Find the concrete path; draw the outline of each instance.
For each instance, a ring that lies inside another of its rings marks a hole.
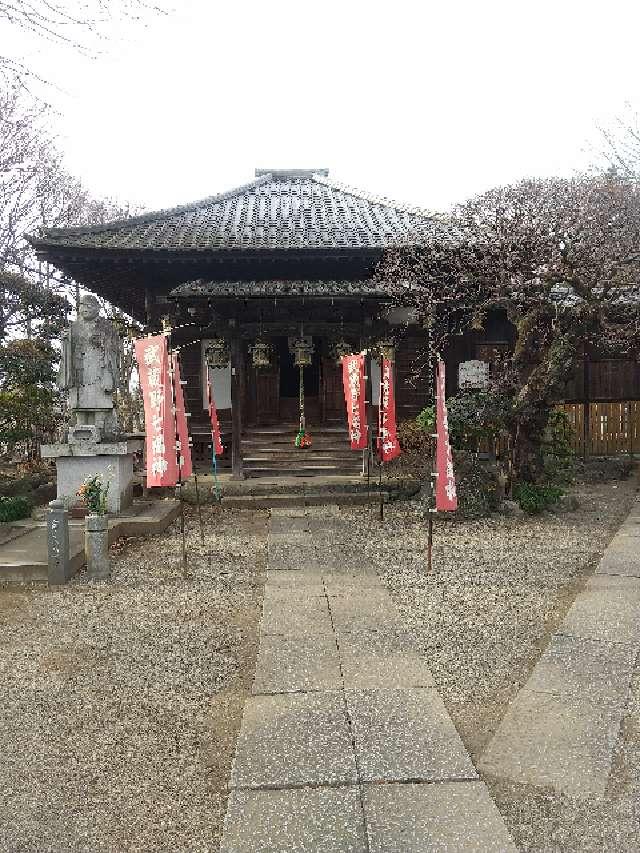
[[[594,575],[576,599],[559,629],[554,635],[526,684],[516,697],[482,756],[479,765],[481,771],[539,786],[549,785],[573,797],[604,796],[622,718],[625,712],[631,676],[640,646],[640,507],[636,506],[609,545]]]
[[[511,851],[515,849],[487,789],[479,778],[434,685],[419,638],[404,631],[390,597],[373,570],[363,564],[346,566],[342,546],[349,540],[349,527],[341,521],[335,506],[272,511],[267,575],[257,664],[251,699],[246,702],[231,775],[231,789],[220,853],[428,853],[432,851]]]

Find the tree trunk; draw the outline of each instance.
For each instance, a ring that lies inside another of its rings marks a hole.
[[[545,477],[543,449],[542,444],[545,430],[551,410],[545,406],[533,414],[522,417],[517,422],[514,440],[513,461],[517,481],[538,483],[543,481]]]

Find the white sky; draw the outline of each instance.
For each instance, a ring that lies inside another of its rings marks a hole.
[[[586,164],[585,142],[595,136],[595,124],[622,112],[626,99],[640,107],[640,4],[635,0],[564,0],[528,2],[496,0],[397,2],[250,0],[173,0],[178,9],[166,17],[153,17],[146,28],[128,24],[100,58],[91,60],[59,48],[25,44],[34,66],[61,88],[47,93],[60,112],[58,127],[68,166],[94,193],[127,199],[153,209],[191,201],[252,180],[254,167],[329,167],[331,176],[375,193],[438,210],[490,187],[529,175],[566,174]]]

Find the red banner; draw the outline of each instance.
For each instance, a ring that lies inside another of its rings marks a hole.
[[[166,336],[158,335],[135,340],[135,349],[138,366],[140,384],[144,400],[147,465],[147,487],[174,486],[178,480],[178,469],[176,453],[176,441],[172,394]]]
[[[364,377],[364,356],[357,354],[344,356],[342,360],[343,368],[343,384],[348,420],[348,426],[351,449],[356,450],[367,449],[367,428],[364,396],[365,392]]]
[[[182,480],[188,479],[192,474],[192,459],[189,438],[189,434],[179,362],[179,357],[177,353],[171,353],[172,360],[175,395],[176,421],[178,438],[180,445],[180,471]]]
[[[436,511],[453,511],[457,509],[457,496],[451,447],[449,441],[448,418],[445,397],[445,363],[439,360],[436,372],[436,432],[437,436],[436,455],[436,480],[435,499]]]
[[[400,456],[401,450],[397,435],[394,386],[393,381],[393,364],[389,359],[383,358],[381,368],[380,385],[378,447],[378,453],[383,463]]]
[[[220,430],[212,384],[209,372],[207,378],[208,400],[208,406],[211,428],[213,451],[214,455],[219,456],[223,453],[224,449],[221,439]]]

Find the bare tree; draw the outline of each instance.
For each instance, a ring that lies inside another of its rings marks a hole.
[[[500,378],[500,391],[511,398],[516,470],[521,480],[534,482],[543,478],[542,439],[551,411],[582,361],[585,345],[602,353],[636,356],[640,350],[640,187],[638,182],[611,171],[604,175],[526,181],[489,191],[454,210],[451,244],[429,244],[389,253],[379,273],[387,281],[395,282],[398,298],[415,306],[432,318],[437,347],[444,353],[450,335],[482,320],[487,309],[503,308],[514,326],[516,340]]]
[[[604,161],[612,169],[624,176],[631,178],[640,178],[640,114],[633,108],[631,104],[627,102],[623,114],[615,119],[610,126],[598,126],[599,136],[599,141],[591,146],[592,151],[596,156],[599,165]]]
[[[101,42],[105,41],[108,26],[113,20],[125,18],[133,22],[141,22],[150,14],[167,13],[159,5],[142,0],[0,0],[0,20],[4,19],[10,30],[16,33],[24,33],[38,40],[65,46],[89,55],[95,54]],[[0,58],[0,71],[23,78],[32,72],[18,59],[3,54]]]

